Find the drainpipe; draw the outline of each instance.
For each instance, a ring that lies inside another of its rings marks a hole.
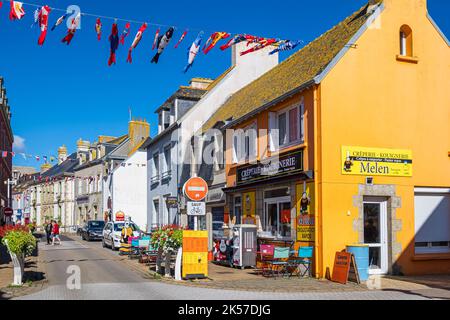
[[[314,88],[314,186],[316,194],[316,200],[314,206],[316,230],[315,231],[315,270],[316,278],[320,278],[324,277],[323,268],[323,244],[322,211],[322,178],[321,174],[322,162],[322,149],[321,142],[322,136],[321,129],[321,100],[320,84]]]

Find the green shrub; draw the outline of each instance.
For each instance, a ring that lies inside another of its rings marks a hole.
[[[5,246],[6,245],[11,253],[18,255],[30,256],[33,252],[36,247],[36,240],[33,235],[28,232],[20,231],[10,231],[3,237],[2,242]]]

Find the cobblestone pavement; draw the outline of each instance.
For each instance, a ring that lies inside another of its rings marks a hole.
[[[450,298],[449,290],[435,289],[422,284],[399,281],[395,279],[391,279],[383,284],[385,290],[370,290],[366,287],[353,284],[344,286],[327,281],[320,281],[312,279],[264,279],[247,274],[242,276],[243,280],[237,280],[239,270],[234,270],[221,267],[212,271],[221,273],[221,277],[217,277],[218,281],[183,282],[179,283],[163,279],[159,280],[152,279],[147,268],[108,249],[102,248],[100,242],[81,242],[76,237],[64,238],[62,246],[49,247],[41,244],[41,260],[45,263],[48,280],[48,287],[42,291],[18,299],[56,300],[63,299],[87,300],[92,299],[96,300],[153,299],[176,300],[180,299],[195,300],[278,300],[412,300],[421,300],[433,298]],[[81,290],[70,290],[65,286],[68,277],[67,268],[74,265],[79,266],[81,273]],[[226,281],[227,277],[233,280]]]
[[[425,300],[429,298],[398,292],[369,291],[359,292],[333,292],[327,293],[321,292],[303,293],[275,292],[271,293],[263,292],[253,292],[200,288],[184,286],[179,286],[156,282],[142,282],[140,283],[127,283],[91,284],[83,285],[81,290],[67,290],[65,286],[52,286],[38,293],[20,298],[20,300],[59,300],[63,299],[76,300]]]

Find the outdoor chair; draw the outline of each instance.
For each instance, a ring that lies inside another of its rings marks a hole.
[[[264,277],[265,274],[265,270],[267,270],[269,266],[268,265],[273,259],[275,246],[273,245],[260,245],[260,250],[257,254],[259,258],[259,262],[260,266],[256,271],[261,272]]]
[[[300,247],[298,250],[298,254],[290,259],[288,263],[288,268],[292,270],[291,276],[296,273],[299,277],[303,277],[307,274],[311,278],[311,267],[313,255],[313,247]],[[304,271],[301,270],[304,269]]]
[[[290,254],[290,247],[274,247],[274,253],[272,261],[268,261],[268,266],[265,270],[263,274],[273,276],[271,277],[287,276],[289,275],[288,266],[289,266],[288,261]]]

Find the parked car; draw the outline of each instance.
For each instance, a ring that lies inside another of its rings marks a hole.
[[[102,240],[103,236],[103,230],[105,226],[105,222],[103,221],[89,221],[82,227],[81,231],[81,235],[82,239],[87,241],[98,240]]]
[[[121,234],[122,230],[125,225],[125,222],[107,222],[103,230],[103,238],[102,243],[103,247],[110,247],[114,251],[119,249],[120,247]],[[133,236],[137,237],[141,236],[141,232],[138,226],[131,222],[130,225],[133,231]]]

